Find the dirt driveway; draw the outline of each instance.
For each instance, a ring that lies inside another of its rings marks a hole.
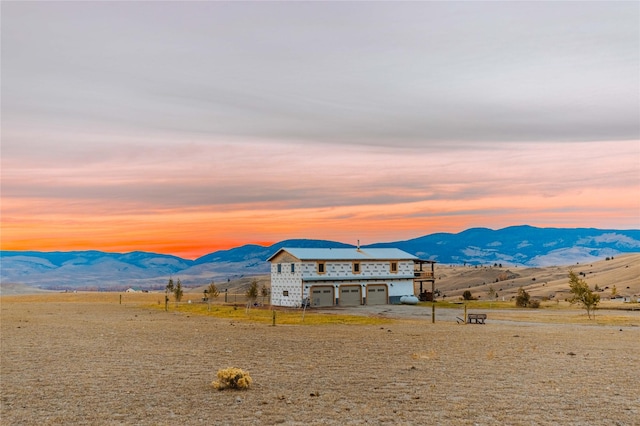
[[[388,318],[403,319],[412,319],[432,321],[432,308],[423,306],[398,304],[399,305],[374,305],[372,306],[366,305],[350,307],[334,307],[326,309],[316,308],[319,311],[327,313],[335,313],[355,315],[370,315]],[[436,309],[435,314],[435,322],[456,322],[456,317],[464,317],[464,306],[459,309]],[[474,312],[469,309],[469,313]]]

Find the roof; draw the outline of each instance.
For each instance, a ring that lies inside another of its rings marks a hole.
[[[418,260],[417,257],[397,248],[298,248],[289,248],[283,247],[266,260],[270,261],[284,250],[300,260],[341,260],[350,261],[373,260]]]

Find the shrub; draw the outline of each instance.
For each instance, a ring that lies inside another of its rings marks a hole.
[[[518,295],[516,297],[516,306],[521,307],[528,307],[530,302],[530,295],[521,286],[518,291]]]
[[[529,302],[528,307],[536,309],[540,307],[540,300],[535,299],[531,299]]]
[[[464,300],[473,300],[473,298],[471,292],[469,290],[465,290],[462,295]]]
[[[244,390],[249,388],[252,382],[252,380],[248,373],[238,368],[233,367],[229,368],[218,370],[217,375],[217,380],[212,383],[213,387],[219,390],[223,390],[228,388],[233,389]]]

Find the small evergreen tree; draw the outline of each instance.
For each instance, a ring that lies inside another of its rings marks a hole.
[[[173,290],[173,292],[175,299],[176,303],[180,302],[182,298],[183,294],[182,284],[181,283],[180,279],[178,279],[176,284]]]
[[[257,299],[258,295],[258,282],[255,278],[251,283],[246,293],[246,296],[249,301],[253,302]]]
[[[473,300],[472,294],[469,290],[465,290],[462,295],[464,300]]]
[[[578,303],[584,307],[587,313],[590,320],[592,312],[595,318],[595,310],[600,300],[600,296],[594,293],[590,290],[588,285],[585,281],[581,279],[571,270],[569,273],[569,282],[570,290],[573,295],[569,301],[572,304]]]
[[[166,295],[168,296],[169,293],[173,293],[175,287],[172,278],[170,278],[167,285],[166,284],[165,291]]]
[[[168,309],[169,293],[173,293],[174,289],[174,283],[172,279],[173,278],[170,278],[165,288],[165,311],[169,310]]]

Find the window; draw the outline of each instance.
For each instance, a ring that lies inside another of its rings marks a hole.
[[[291,273],[295,273],[295,264],[293,263],[291,263]]]
[[[325,272],[325,262],[318,262],[317,267],[318,265],[318,274],[324,274]]]
[[[391,274],[392,273],[397,273],[398,271],[398,263],[396,262],[391,262],[390,267]]]
[[[283,290],[283,296],[287,297],[289,296],[289,292],[287,290]]]
[[[360,263],[358,262],[354,262],[352,266],[352,270],[354,274],[359,274],[360,272]]]
[[[277,273],[281,273],[282,271],[282,266],[279,262],[279,264],[277,264]]]

